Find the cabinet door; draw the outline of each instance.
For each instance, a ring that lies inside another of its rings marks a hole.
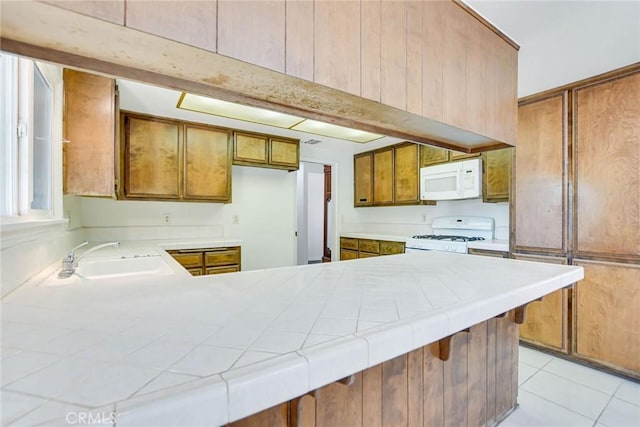
[[[239,133],[241,132],[234,132],[233,157],[234,164],[257,164],[266,165],[268,161],[268,138],[262,135]]]
[[[456,161],[471,158],[479,157],[482,153],[467,153],[450,150],[450,161]]]
[[[139,117],[132,115],[124,114],[124,194],[125,198],[180,199],[181,164],[180,159],[182,129],[178,122],[146,117]]]
[[[640,261],[640,71],[630,75],[583,88],[574,90],[574,119],[575,139],[574,143],[575,179],[575,220],[574,247],[576,256],[595,256]]]
[[[299,142],[296,140],[275,139],[273,137],[270,141],[269,150],[269,165],[278,166],[291,170],[297,170],[299,167]]]
[[[393,176],[394,174],[393,147],[386,148],[376,151],[373,155],[373,169],[374,173],[373,184],[373,205],[387,205],[393,203],[393,195],[394,183]]]
[[[370,206],[373,202],[373,157],[372,153],[365,153],[354,156],[354,206]]]
[[[564,169],[567,156],[566,101],[566,93],[520,106],[518,110],[518,144],[515,155],[514,194],[514,212],[512,224],[515,236],[515,250],[543,250],[547,252],[565,253],[567,221],[566,213],[568,184]]]
[[[185,125],[184,131],[185,135],[184,148],[184,185],[183,198],[197,200],[231,201],[231,151],[230,134],[226,130]]]
[[[63,145],[64,153],[63,181],[64,193],[69,194],[93,196],[114,196],[116,145],[115,136],[116,122],[115,80],[104,77],[64,68],[63,76],[64,82],[64,91],[63,134],[68,143]]]
[[[504,202],[509,200],[510,189],[512,148],[503,149],[490,151],[483,153],[483,202]]]
[[[358,252],[353,250],[344,249],[340,249],[340,260],[344,260],[357,259],[358,257]]]
[[[420,201],[419,186],[419,160],[420,162],[419,150],[420,146],[413,143],[409,143],[405,145],[399,145],[394,147],[394,202],[398,204],[405,203],[416,203]]]
[[[569,320],[569,297],[570,289],[566,288],[556,291],[544,297],[542,301],[535,301],[528,304],[525,322],[520,327],[520,336],[521,340],[535,345],[568,353],[569,349],[568,336]],[[566,258],[524,255],[515,254],[514,258],[522,260],[560,264],[567,264]]]
[[[420,147],[420,166],[423,167],[448,162],[449,160],[449,155],[450,151],[439,147],[422,145]]]
[[[204,262],[206,267],[222,266],[227,265],[234,265],[238,266],[240,263],[240,247],[232,247],[224,248],[214,248],[206,250],[204,254]]]
[[[574,260],[574,264],[582,266],[585,270],[585,278],[576,285],[574,296],[574,352],[579,356],[622,371],[640,379],[640,264],[620,264],[581,260]]]

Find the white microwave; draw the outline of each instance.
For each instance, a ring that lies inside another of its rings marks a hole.
[[[425,167],[420,169],[420,186],[421,200],[456,200],[461,199],[476,198],[481,196],[482,165],[480,157],[468,160],[460,161]]]

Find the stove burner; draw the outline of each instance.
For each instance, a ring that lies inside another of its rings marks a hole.
[[[436,240],[446,241],[463,242],[469,242],[476,241],[485,240],[484,237],[470,237],[464,236],[442,235],[416,235],[411,238],[417,239]]]

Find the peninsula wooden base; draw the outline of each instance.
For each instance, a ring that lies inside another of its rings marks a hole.
[[[357,373],[340,381],[325,386],[300,397],[230,424],[235,427],[279,426],[306,427],[364,426],[368,427],[423,426],[493,426],[500,422],[516,407],[518,384],[518,328],[515,310],[506,316],[489,320],[453,335],[450,340],[446,338]],[[447,352],[442,350],[448,346],[448,357],[443,357]]]

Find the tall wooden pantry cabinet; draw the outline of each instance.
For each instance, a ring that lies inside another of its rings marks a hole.
[[[586,278],[577,284],[547,296],[542,302],[531,304],[528,319],[521,329],[521,340],[534,345],[566,353],[575,358],[640,379],[640,63],[523,99],[519,102],[519,122],[518,145],[515,155],[514,196],[512,202],[512,246],[516,258],[565,263],[584,266]]]

